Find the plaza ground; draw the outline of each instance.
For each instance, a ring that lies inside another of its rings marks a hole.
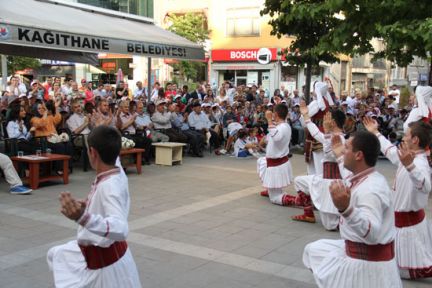
[[[320,224],[309,224],[290,221],[290,216],[300,213],[299,209],[276,206],[258,194],[262,189],[256,174],[255,160],[251,158],[240,160],[226,156],[216,157],[207,153],[203,159],[186,157],[182,166],[164,167],[153,165],[143,167],[143,175],[137,175],[133,168],[128,169],[131,206],[129,221],[130,234],[128,240],[138,268],[143,287],[180,288],[214,287],[235,288],[258,287],[316,287],[311,272],[303,267],[302,258],[303,247],[308,243],[321,238],[339,238],[338,232],[326,232]],[[69,191],[78,197],[85,197],[89,191],[91,183],[95,175],[93,171],[84,172],[78,167],[71,176],[69,185],[51,184],[44,185],[30,196],[10,195],[4,179],[0,180],[0,287],[6,288],[43,287],[54,287],[52,276],[46,262],[46,253],[49,248],[75,238],[77,225],[61,215],[57,198],[60,191]],[[377,168],[388,177],[391,184],[396,168],[386,160],[380,160]],[[302,155],[293,155],[292,162],[295,175],[302,175],[306,171]],[[404,281],[404,287],[431,287],[432,280]],[[291,187],[288,192],[295,193]]]

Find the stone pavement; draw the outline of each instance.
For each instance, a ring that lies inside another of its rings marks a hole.
[[[129,243],[139,270],[143,287],[172,287],[185,288],[208,287],[240,288],[253,287],[316,287],[311,273],[304,268],[301,258],[304,246],[309,242],[322,238],[338,238],[338,232],[326,232],[320,224],[308,224],[290,221],[290,216],[299,213],[299,209],[280,207],[269,203],[267,199],[259,196],[258,192],[262,190],[255,171],[255,159],[237,159],[226,156],[217,157],[206,154],[204,159],[186,158],[182,166],[164,167],[154,165],[144,166],[142,175],[136,175],[132,168],[128,170],[131,199],[130,227]],[[71,176],[69,185],[44,185],[30,196],[19,196],[7,194],[8,188],[4,180],[0,181],[0,287],[6,288],[41,287],[53,287],[53,280],[45,259],[47,250],[51,247],[74,238],[77,226],[60,214],[57,198],[60,191],[68,190],[78,197],[85,197],[95,174],[91,172],[83,172],[78,167]],[[292,160],[295,175],[305,174],[303,157],[295,154]],[[385,160],[379,160],[379,168],[391,181],[396,169]],[[432,280],[415,281],[404,281],[404,287],[431,287]]]

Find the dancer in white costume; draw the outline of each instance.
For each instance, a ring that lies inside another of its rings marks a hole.
[[[378,124],[373,119],[365,118],[364,124],[368,131],[377,135],[381,145],[381,151],[392,163],[398,166],[393,189],[394,189],[393,198],[395,213],[396,236],[395,247],[396,257],[402,278],[409,278],[414,279],[428,277],[432,277],[432,227],[425,214],[425,208],[427,208],[429,195],[432,188],[431,179],[431,170],[425,149],[430,146],[431,136],[431,126],[421,121],[411,122],[409,125],[399,149],[377,131]]]
[[[314,100],[309,103],[308,108],[308,113],[309,117],[314,124],[318,127],[321,132],[323,131],[323,118],[325,114],[329,111],[329,107],[334,105],[332,98],[328,91],[328,85],[323,82],[316,82],[314,86]],[[322,144],[317,141],[311,136],[311,132],[307,128],[306,133],[306,139],[304,148],[305,152],[305,158],[307,165],[307,171],[308,175],[323,175],[322,164],[323,154],[324,156]]]
[[[126,240],[128,232],[128,218],[130,202],[127,178],[118,162],[116,164],[121,147],[121,137],[116,129],[106,126],[99,126],[92,131],[88,138],[89,152],[89,159],[92,166],[96,171],[97,175],[86,201],[75,200],[68,191],[60,194],[61,211],[65,216],[79,224],[77,236],[77,240],[71,241],[65,244],[51,248],[48,252],[48,264],[54,275],[55,286],[75,288],[84,287],[116,288],[120,287],[135,288],[141,286],[136,266]]]
[[[354,133],[352,137],[345,142],[345,149],[336,135],[332,144],[334,152],[338,156],[343,153],[344,166],[354,174],[349,178],[350,186],[346,186],[341,180],[334,180],[329,188],[335,207],[341,212],[340,228],[341,240],[332,240],[322,239],[309,244],[304,248],[303,261],[306,267],[312,270],[315,279],[318,286],[331,288],[340,287],[365,288],[375,287],[384,288],[402,287],[401,281],[394,253],[394,240],[396,231],[394,225],[394,213],[391,200],[391,191],[384,176],[377,172],[374,168],[380,151],[379,142],[376,136],[369,132],[362,131]]]
[[[339,110],[334,110],[325,114],[323,122],[324,132],[323,134],[315,124],[311,122],[307,115],[308,111],[307,107],[303,104],[301,109],[307,128],[313,137],[318,141],[323,144],[323,149],[324,155],[322,164],[323,168],[323,175],[306,175],[295,177],[294,182],[295,188],[298,194],[295,203],[298,206],[303,206],[304,213],[300,215],[296,215],[292,217],[293,220],[312,223],[315,223],[315,218],[313,210],[314,206],[321,212],[319,213],[323,226],[328,230],[336,230],[339,224],[339,213],[334,205],[329,192],[329,187],[333,179],[341,179],[337,160],[332,150],[331,139],[332,135],[338,135],[343,144],[345,141],[343,131],[343,126],[345,122],[345,114]]]
[[[432,119],[432,86],[417,86],[415,94],[416,96],[417,106],[412,109],[407,119],[404,123],[404,132],[406,132],[410,123],[422,120],[427,123]]]
[[[289,145],[291,138],[291,129],[286,120],[288,113],[287,105],[279,104],[274,107],[274,113],[267,111],[265,116],[269,124],[266,139],[267,144],[266,149],[266,156],[262,157],[257,160],[257,171],[262,182],[266,190],[260,193],[263,196],[269,196],[270,200],[273,204],[286,205],[294,196],[283,193],[283,189],[292,183],[292,168],[288,158],[289,150]]]

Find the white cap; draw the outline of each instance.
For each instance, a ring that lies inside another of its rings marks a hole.
[[[391,103],[388,107],[388,109],[396,109],[396,107],[392,104]]]

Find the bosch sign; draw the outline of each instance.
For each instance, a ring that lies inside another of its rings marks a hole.
[[[223,61],[228,61],[235,62],[233,61],[242,62],[257,62],[258,57],[260,48],[254,49],[243,49],[221,50],[212,50],[211,52],[212,62]],[[277,48],[273,48],[267,49],[266,47],[266,51],[269,51],[268,57],[269,61],[277,61]]]

